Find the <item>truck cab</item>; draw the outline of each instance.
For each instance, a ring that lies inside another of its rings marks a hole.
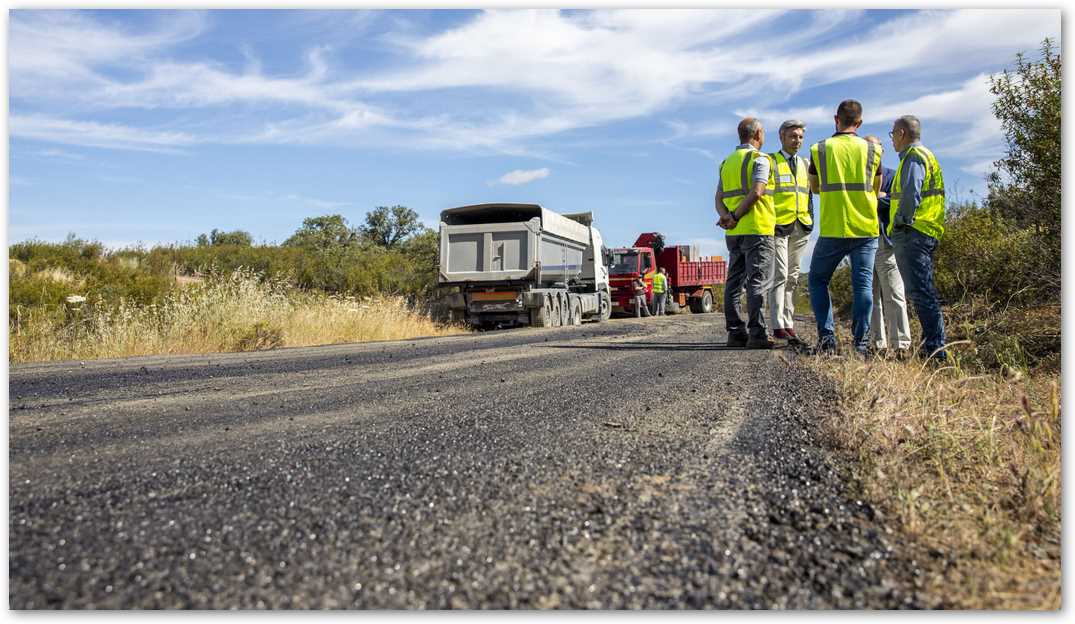
[[[634,290],[633,283],[636,278],[641,277],[646,284],[646,303],[652,303],[652,287],[653,275],[657,268],[656,259],[653,249],[648,247],[629,247],[612,249],[610,254],[609,281],[613,303],[613,312],[625,313],[633,312]]]

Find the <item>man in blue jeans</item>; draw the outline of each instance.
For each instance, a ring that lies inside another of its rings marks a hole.
[[[895,120],[890,136],[894,147],[900,154],[900,164],[892,184],[890,215],[888,231],[893,244],[896,258],[909,297],[913,303],[923,329],[923,356],[942,362],[947,361],[945,331],[939,296],[933,283],[933,257],[944,231],[945,203],[943,173],[935,155],[921,144],[921,126],[917,116],[905,115]]]
[[[874,260],[878,245],[879,225],[877,213],[877,195],[881,182],[881,148],[857,136],[857,131],[862,124],[862,106],[855,100],[841,101],[834,118],[837,133],[811,147],[811,162],[808,174],[811,189],[820,199],[820,235],[812,255],[809,282],[810,297],[818,328],[818,351],[822,353],[836,353],[836,343],[831,297],[828,288],[833,274],[844,257],[850,258],[853,297],[852,314],[852,330],[855,350],[864,355],[868,353],[869,334],[873,297],[872,289]]]

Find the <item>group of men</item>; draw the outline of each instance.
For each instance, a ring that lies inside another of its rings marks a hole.
[[[836,133],[809,148],[809,159],[799,156],[807,126],[800,120],[786,120],[779,128],[780,150],[768,154],[761,151],[766,135],[760,120],[748,116],[738,124],[739,145],[722,163],[714,201],[720,225],[726,232],[729,262],[724,301],[729,346],[767,349],[776,346],[775,338],[802,345],[795,331],[793,295],[799,280],[800,263],[815,224],[811,207],[813,196],[819,197],[818,238],[810,260],[809,296],[817,324],[817,353],[835,353],[837,348],[829,284],[839,264],[848,257],[851,271],[853,348],[863,356],[888,347],[906,356],[912,347],[905,295],[912,301],[923,328],[923,356],[946,360],[944,327],[938,295],[933,282],[933,256],[944,230],[945,199],[942,170],[934,154],[921,144],[921,123],[912,114],[896,118],[889,135],[901,161],[895,171],[881,166],[883,147],[877,136],[858,137],[862,121],[862,105],[851,98],[840,103],[834,117]],[[746,287],[747,321],[739,314],[739,300]],[[773,333],[770,338],[762,309],[767,299]]]
[[[667,271],[664,267],[660,267],[653,277],[652,286],[653,299],[651,309],[646,302],[646,285],[642,277],[635,278],[633,285],[635,317],[663,316],[666,312],[666,306],[669,296]]]

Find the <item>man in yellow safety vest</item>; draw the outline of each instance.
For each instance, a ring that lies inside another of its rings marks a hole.
[[[661,316],[665,315],[665,311],[667,287],[667,276],[665,268],[661,267],[654,275],[653,280],[653,316]]]
[[[738,125],[739,146],[721,163],[718,185],[715,195],[715,207],[720,217],[719,225],[726,230],[726,241],[729,253],[728,270],[724,293],[724,309],[729,346],[770,349],[776,344],[768,335],[762,308],[770,277],[774,246],[775,216],[772,194],[774,186],[769,155],[759,151],[764,142],[764,129],[760,120],[747,116]],[[748,321],[745,325],[737,309],[744,284],[747,290]]]
[[[774,257],[768,302],[774,337],[794,343],[799,342],[794,329],[794,292],[798,285],[802,255],[808,243],[813,226],[811,203],[812,198],[808,186],[807,161],[797,154],[804,143],[805,123],[799,120],[784,120],[779,129],[781,149],[769,155],[773,164],[772,174],[775,184],[773,197],[776,220],[774,243]]]
[[[819,238],[812,254],[809,281],[810,298],[817,325],[819,353],[836,353],[836,343],[831,297],[828,288],[833,274],[844,257],[850,257],[852,289],[852,331],[855,350],[863,355],[868,353],[869,332],[872,309],[872,283],[874,259],[878,244],[879,226],[877,211],[878,192],[881,184],[881,148],[857,136],[857,131],[862,124],[862,107],[858,101],[849,99],[840,103],[834,117],[836,133],[812,146],[809,176],[811,190],[819,195]]]
[[[922,325],[925,356],[946,362],[944,325],[939,296],[934,285],[933,255],[944,232],[945,208],[945,195],[943,174],[936,156],[921,143],[921,126],[917,116],[905,115],[895,120],[890,136],[894,147],[900,154],[900,164],[893,179],[888,232],[893,244],[897,263],[907,291]]]

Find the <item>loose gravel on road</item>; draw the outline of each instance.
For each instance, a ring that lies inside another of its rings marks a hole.
[[[12,609],[115,608],[632,608],[919,608],[937,605],[917,590],[919,571],[870,505],[857,499],[815,425],[834,398],[830,385],[796,364],[792,353],[724,349],[723,320],[715,314],[611,322],[566,328],[504,331],[437,339],[216,355],[19,366],[10,371],[9,602]]]

